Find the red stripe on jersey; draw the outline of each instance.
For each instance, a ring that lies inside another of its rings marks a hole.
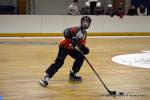
[[[75,27],[74,27],[70,29],[71,33],[76,33],[77,32],[77,28]]]

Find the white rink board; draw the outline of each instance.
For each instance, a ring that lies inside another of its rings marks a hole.
[[[60,15],[0,15],[0,33],[62,33],[65,28],[73,26],[79,26],[80,24],[80,18],[83,16],[78,16]],[[124,16],[123,19],[119,18],[118,16],[114,16],[113,18],[109,16],[91,16],[92,20],[91,26],[87,31],[92,33],[97,32],[95,33],[112,32],[150,32],[150,27],[149,29],[150,23],[150,17],[148,16]]]

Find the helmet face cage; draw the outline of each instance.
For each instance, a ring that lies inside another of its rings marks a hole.
[[[81,18],[81,28],[82,27],[86,29],[88,29],[91,23],[91,18],[89,16],[85,16]],[[85,27],[86,26],[82,26],[83,25],[83,21],[88,21],[89,25]]]

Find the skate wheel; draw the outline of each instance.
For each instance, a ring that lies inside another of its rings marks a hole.
[[[69,82],[74,84],[78,84],[82,82],[82,80],[69,80]]]

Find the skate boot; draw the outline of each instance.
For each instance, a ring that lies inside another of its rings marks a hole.
[[[76,72],[75,74],[75,72],[71,70],[70,73],[69,78],[69,82],[74,83],[80,83],[82,80],[81,76],[78,76]]]
[[[42,87],[46,87],[48,84],[49,76],[47,74],[43,79],[39,81],[39,83]]]

